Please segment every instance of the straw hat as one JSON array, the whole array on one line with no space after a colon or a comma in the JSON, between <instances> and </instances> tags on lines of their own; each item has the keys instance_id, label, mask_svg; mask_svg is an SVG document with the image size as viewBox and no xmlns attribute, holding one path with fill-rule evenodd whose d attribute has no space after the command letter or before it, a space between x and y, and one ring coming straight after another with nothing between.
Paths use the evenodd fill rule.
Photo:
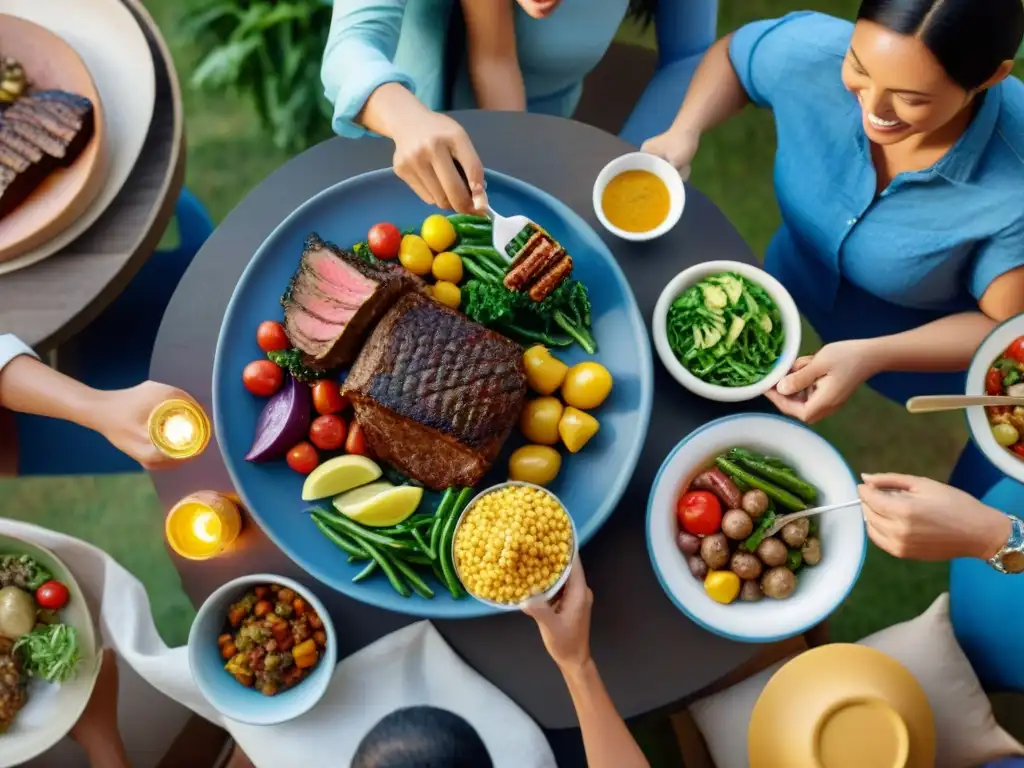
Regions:
<instances>
[{"instance_id":1,"label":"straw hat","mask_svg":"<svg viewBox=\"0 0 1024 768\"><path fill-rule=\"evenodd\" d=\"M787 663L769 680L754 707L748 732L749 768L933 768L935 756L935 728L929 701L915 678L904 666L879 650L853 644L832 644L809 650Z\"/></svg>"}]
</instances>

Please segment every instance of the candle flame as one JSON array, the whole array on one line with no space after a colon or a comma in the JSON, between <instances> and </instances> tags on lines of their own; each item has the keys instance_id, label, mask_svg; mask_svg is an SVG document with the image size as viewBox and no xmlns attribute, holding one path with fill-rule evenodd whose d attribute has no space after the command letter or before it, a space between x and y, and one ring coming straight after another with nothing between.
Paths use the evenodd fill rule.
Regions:
<instances>
[{"instance_id":1,"label":"candle flame","mask_svg":"<svg viewBox=\"0 0 1024 768\"><path fill-rule=\"evenodd\" d=\"M216 541L218 537L217 524L219 522L215 514L210 511L203 511L194 518L192 525L193 532L198 540L208 543L212 543Z\"/></svg>"},{"instance_id":2,"label":"candle flame","mask_svg":"<svg viewBox=\"0 0 1024 768\"><path fill-rule=\"evenodd\" d=\"M177 413L168 417L163 426L162 431L164 437L169 444L177 448L185 447L195 440L196 425L193 419L187 414Z\"/></svg>"}]
</instances>

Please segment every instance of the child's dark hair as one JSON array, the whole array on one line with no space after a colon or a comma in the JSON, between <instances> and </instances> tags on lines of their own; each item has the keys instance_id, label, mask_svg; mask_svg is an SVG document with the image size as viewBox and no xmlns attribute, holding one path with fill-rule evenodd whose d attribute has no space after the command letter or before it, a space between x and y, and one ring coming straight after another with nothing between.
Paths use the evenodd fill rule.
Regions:
<instances>
[{"instance_id":1,"label":"child's dark hair","mask_svg":"<svg viewBox=\"0 0 1024 768\"><path fill-rule=\"evenodd\" d=\"M857 18L877 23L899 34L918 37L936 57L952 80L968 91L977 89L990 79L1004 62L1015 58L1024 37L1024 3L1020 0L863 0Z\"/></svg>"},{"instance_id":2,"label":"child's dark hair","mask_svg":"<svg viewBox=\"0 0 1024 768\"><path fill-rule=\"evenodd\" d=\"M351 768L493 768L493 762L477 731L463 718L449 711L429 706L417 706L397 710L380 720L362 740L351 763Z\"/></svg>"}]
</instances>

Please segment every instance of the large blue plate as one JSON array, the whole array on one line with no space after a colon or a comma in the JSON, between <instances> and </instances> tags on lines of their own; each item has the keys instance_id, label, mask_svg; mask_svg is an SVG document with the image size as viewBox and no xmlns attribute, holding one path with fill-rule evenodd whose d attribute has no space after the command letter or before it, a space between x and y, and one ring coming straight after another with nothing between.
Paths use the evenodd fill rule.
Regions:
<instances>
[{"instance_id":1,"label":"large blue plate","mask_svg":"<svg viewBox=\"0 0 1024 768\"><path fill-rule=\"evenodd\" d=\"M469 618L491 613L492 609L467 597L457 602L439 587L433 600L399 597L382 577L353 584L350 579L360 570L322 536L302 510L307 506L300 498L302 479L282 462L255 465L244 460L253 438L253 430L264 401L248 394L241 385L241 373L246 364L262 355L254 339L259 322L282 317L279 299L298 263L304 238L311 232L345 247L364 239L369 228L378 221L391 221L401 229L416 226L435 210L420 202L389 169L360 175L321 192L293 212L262 244L244 273L227 308L218 341L213 376L214 422L220 448L236 489L267 535L308 573L341 592L369 604L412 615L436 618ZM581 218L553 197L523 182L495 173L488 173L488 194L496 210L526 215L546 228L574 256L575 275L587 285L593 304L593 333L599 345L597 359L611 371L615 382L611 396L597 413L602 428L581 453L565 456L562 471L550 489L560 497L575 520L582 542L586 542L614 510L633 472L646 436L652 401L652 359L645 325L627 281L605 244ZM506 455L501 456L483 486L505 479ZM570 365L587 357L582 350L577 347L557 353ZM513 436L505 453L519 443Z\"/></svg>"}]
</instances>

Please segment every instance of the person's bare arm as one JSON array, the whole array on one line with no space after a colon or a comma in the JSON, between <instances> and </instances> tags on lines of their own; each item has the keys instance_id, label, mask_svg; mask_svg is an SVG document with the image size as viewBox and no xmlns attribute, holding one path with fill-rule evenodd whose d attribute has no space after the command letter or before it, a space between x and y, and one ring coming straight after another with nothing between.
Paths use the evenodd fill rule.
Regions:
<instances>
[{"instance_id":1,"label":"person's bare arm","mask_svg":"<svg viewBox=\"0 0 1024 768\"><path fill-rule=\"evenodd\" d=\"M97 391L68 376L52 369L33 357L22 355L11 360L0 372L0 406L16 412L50 417L73 422L93 429L97 428L92 417L97 412Z\"/></svg>"},{"instance_id":2,"label":"person's bare arm","mask_svg":"<svg viewBox=\"0 0 1024 768\"><path fill-rule=\"evenodd\" d=\"M996 326L995 321L980 312L965 312L942 318L910 330L888 336L865 340L861 343L868 345L872 374L885 371L916 372L953 372L966 370L970 365L976 351L990 331Z\"/></svg>"},{"instance_id":3,"label":"person's bare arm","mask_svg":"<svg viewBox=\"0 0 1024 768\"><path fill-rule=\"evenodd\" d=\"M614 705L592 659L581 665L563 669L563 675L575 708L581 728L587 760L588 768L649 768L649 763Z\"/></svg>"},{"instance_id":4,"label":"person's bare arm","mask_svg":"<svg viewBox=\"0 0 1024 768\"><path fill-rule=\"evenodd\" d=\"M526 94L521 70L518 63L514 23L514 12L515 0L461 0L466 24L469 73L478 107L485 110L526 111Z\"/></svg>"},{"instance_id":5,"label":"person's bare arm","mask_svg":"<svg viewBox=\"0 0 1024 768\"><path fill-rule=\"evenodd\" d=\"M992 282L983 295L979 303L979 308L986 315L996 321L1001 322L1018 314L1024 313L1024 267L1020 267L1002 275Z\"/></svg>"},{"instance_id":6,"label":"person's bare arm","mask_svg":"<svg viewBox=\"0 0 1024 768\"><path fill-rule=\"evenodd\" d=\"M729 48L732 34L720 39L709 48L698 67L689 86L681 107L668 133L687 133L699 135L727 120L738 113L751 102L736 72L730 57Z\"/></svg>"}]
</instances>

